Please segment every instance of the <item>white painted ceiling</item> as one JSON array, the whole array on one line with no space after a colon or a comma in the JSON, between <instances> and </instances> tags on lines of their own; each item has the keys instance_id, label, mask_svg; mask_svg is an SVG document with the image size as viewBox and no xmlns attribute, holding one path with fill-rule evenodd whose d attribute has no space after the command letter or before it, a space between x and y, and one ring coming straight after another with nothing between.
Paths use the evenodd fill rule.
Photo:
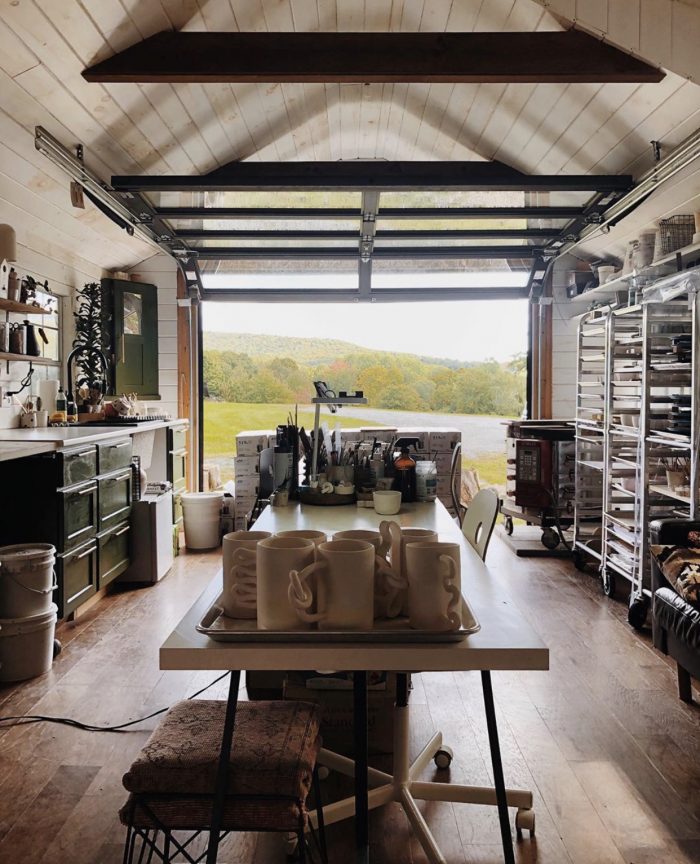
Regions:
<instances>
[{"instance_id":1,"label":"white painted ceiling","mask_svg":"<svg viewBox=\"0 0 700 864\"><path fill-rule=\"evenodd\" d=\"M439 160L496 159L529 173L640 173L652 164L651 138L669 150L700 125L700 90L697 84L671 71L660 84L482 85L323 84L231 85L88 84L79 74L87 66L163 29L230 31L441 31L562 29L562 20L533 0L241 0L0 0L0 155L0 197L58 228L57 221L70 219L70 229L63 225L60 240L70 254L86 256L105 267L120 267L145 258L149 247L122 234L91 208L81 213L71 209L65 180L33 147L33 127L40 123L66 145L84 144L88 165L105 179L113 173L204 173L232 160L435 159ZM34 197L18 206L17 177L22 163L22 184ZM576 3L554 3L558 13L576 15ZM623 4L639 18L640 0ZM648 34L646 55L655 53Z\"/></svg>"}]
</instances>

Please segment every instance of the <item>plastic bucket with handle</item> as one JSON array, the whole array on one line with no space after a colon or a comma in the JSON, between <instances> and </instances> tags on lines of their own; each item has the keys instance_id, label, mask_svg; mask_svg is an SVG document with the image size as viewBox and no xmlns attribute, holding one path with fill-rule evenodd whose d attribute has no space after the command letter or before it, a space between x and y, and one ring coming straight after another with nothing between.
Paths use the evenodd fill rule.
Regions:
<instances>
[{"instance_id":1,"label":"plastic bucket with handle","mask_svg":"<svg viewBox=\"0 0 700 864\"><path fill-rule=\"evenodd\" d=\"M204 493L182 493L181 500L183 509L185 540L187 548L194 549L209 549L219 546L221 541L220 534L220 513L223 501L223 492L208 492Z\"/></svg>"},{"instance_id":2,"label":"plastic bucket with handle","mask_svg":"<svg viewBox=\"0 0 700 864\"><path fill-rule=\"evenodd\" d=\"M49 609L41 614L13 619L0 619L0 682L22 681L45 673L51 668L54 652L54 637L57 618L57 606L51 602Z\"/></svg>"},{"instance_id":3,"label":"plastic bucket with handle","mask_svg":"<svg viewBox=\"0 0 700 864\"><path fill-rule=\"evenodd\" d=\"M22 544L0 547L0 619L16 619L37 615L48 612L52 604L52 594L56 586L54 577L55 549L51 544Z\"/></svg>"}]
</instances>

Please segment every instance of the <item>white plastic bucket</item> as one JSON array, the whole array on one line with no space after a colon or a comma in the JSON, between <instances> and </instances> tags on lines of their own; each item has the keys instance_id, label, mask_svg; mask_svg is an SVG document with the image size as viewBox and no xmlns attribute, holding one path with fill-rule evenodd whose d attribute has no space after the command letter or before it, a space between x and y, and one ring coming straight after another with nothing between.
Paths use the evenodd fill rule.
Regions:
<instances>
[{"instance_id":1,"label":"white plastic bucket","mask_svg":"<svg viewBox=\"0 0 700 864\"><path fill-rule=\"evenodd\" d=\"M220 545L220 515L223 499L223 492L206 492L202 493L182 493L181 498L184 520L185 542L188 549L207 549L214 548Z\"/></svg>"},{"instance_id":2,"label":"white plastic bucket","mask_svg":"<svg viewBox=\"0 0 700 864\"><path fill-rule=\"evenodd\" d=\"M50 603L50 609L38 615L13 619L0 619L0 682L22 681L45 673L50 670L53 658L55 626L57 619L57 606Z\"/></svg>"},{"instance_id":3,"label":"white plastic bucket","mask_svg":"<svg viewBox=\"0 0 700 864\"><path fill-rule=\"evenodd\" d=\"M55 548L49 544L17 544L0 548L0 619L17 619L49 612L52 603L52 594L55 587L54 580Z\"/></svg>"}]
</instances>

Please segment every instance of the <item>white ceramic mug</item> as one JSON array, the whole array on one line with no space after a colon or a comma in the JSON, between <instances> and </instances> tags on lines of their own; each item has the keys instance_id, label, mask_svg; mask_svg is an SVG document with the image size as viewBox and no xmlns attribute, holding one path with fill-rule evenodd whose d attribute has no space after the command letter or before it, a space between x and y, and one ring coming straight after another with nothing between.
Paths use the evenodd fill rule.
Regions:
<instances>
[{"instance_id":1,"label":"white ceramic mug","mask_svg":"<svg viewBox=\"0 0 700 864\"><path fill-rule=\"evenodd\" d=\"M256 617L257 598L256 593L257 578L256 555L256 548L259 541L272 536L270 532L258 531L234 531L224 535L222 543L223 555L223 604L224 614L230 617L251 619Z\"/></svg>"},{"instance_id":2,"label":"white ceramic mug","mask_svg":"<svg viewBox=\"0 0 700 864\"><path fill-rule=\"evenodd\" d=\"M400 604L398 598L400 589L405 586L397 581L387 558L390 545L390 538L382 535L379 531L360 529L354 529L336 532L333 536L334 540L348 539L369 542L374 546L377 556L375 560L374 589L374 618L384 618L395 617L400 612Z\"/></svg>"},{"instance_id":3,"label":"white ceramic mug","mask_svg":"<svg viewBox=\"0 0 700 864\"><path fill-rule=\"evenodd\" d=\"M461 627L461 612L462 606L460 552L459 544L447 542L413 542L406 545L407 578L408 582L408 612L410 626L415 629L437 631L456 630Z\"/></svg>"},{"instance_id":4,"label":"white ceramic mug","mask_svg":"<svg viewBox=\"0 0 700 864\"><path fill-rule=\"evenodd\" d=\"M402 496L400 491L392 490L377 490L373 492L373 505L376 512L381 515L394 515L399 513L401 505Z\"/></svg>"},{"instance_id":5,"label":"white ceramic mug","mask_svg":"<svg viewBox=\"0 0 700 864\"><path fill-rule=\"evenodd\" d=\"M285 538L295 538L310 539L316 547L322 543L327 542L328 538L325 532L319 530L305 529L299 529L295 530L289 530L277 532L275 536Z\"/></svg>"},{"instance_id":6,"label":"white ceramic mug","mask_svg":"<svg viewBox=\"0 0 700 864\"><path fill-rule=\"evenodd\" d=\"M257 614L258 628L265 630L289 630L310 629L310 624L299 617L289 601L288 592L291 571L303 569L314 562L315 546L311 539L300 537L285 537L273 536L258 542L256 559L257 571Z\"/></svg>"},{"instance_id":7,"label":"white ceramic mug","mask_svg":"<svg viewBox=\"0 0 700 864\"><path fill-rule=\"evenodd\" d=\"M433 542L439 540L436 532L430 529L416 528L409 527L403 528L395 521L384 521L380 523L379 530L383 537L387 538L390 545L390 561L396 583L403 586L399 593L400 612L407 614L406 547L411 542Z\"/></svg>"},{"instance_id":8,"label":"white ceramic mug","mask_svg":"<svg viewBox=\"0 0 700 864\"><path fill-rule=\"evenodd\" d=\"M325 630L372 630L374 614L374 574L377 555L373 544L362 540L342 539L320 544L317 549L317 560L302 570L291 571L288 592L289 601L300 620L308 624L317 623L319 628ZM311 611L315 604L317 612Z\"/></svg>"}]
</instances>

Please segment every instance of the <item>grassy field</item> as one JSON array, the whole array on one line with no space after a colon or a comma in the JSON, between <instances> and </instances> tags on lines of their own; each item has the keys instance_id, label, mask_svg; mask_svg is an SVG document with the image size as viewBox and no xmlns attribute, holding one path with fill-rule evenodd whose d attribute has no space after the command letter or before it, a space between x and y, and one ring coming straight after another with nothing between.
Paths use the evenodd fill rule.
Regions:
<instances>
[{"instance_id":1,"label":"grassy field","mask_svg":"<svg viewBox=\"0 0 700 864\"><path fill-rule=\"evenodd\" d=\"M232 403L204 401L204 459L216 462L229 461L234 454L236 435L242 430L272 429L285 421L289 412L294 413L294 405L275 404ZM477 469L482 486L493 484L501 485L505 484L505 473L506 463L505 454L499 451L463 459L463 467ZM322 420L327 418L331 429L337 421L344 427L351 428L377 426L382 424L335 415L322 414ZM298 422L308 430L313 429L314 417L313 411L306 409L298 413ZM224 470L225 480L230 473Z\"/></svg>"}]
</instances>

